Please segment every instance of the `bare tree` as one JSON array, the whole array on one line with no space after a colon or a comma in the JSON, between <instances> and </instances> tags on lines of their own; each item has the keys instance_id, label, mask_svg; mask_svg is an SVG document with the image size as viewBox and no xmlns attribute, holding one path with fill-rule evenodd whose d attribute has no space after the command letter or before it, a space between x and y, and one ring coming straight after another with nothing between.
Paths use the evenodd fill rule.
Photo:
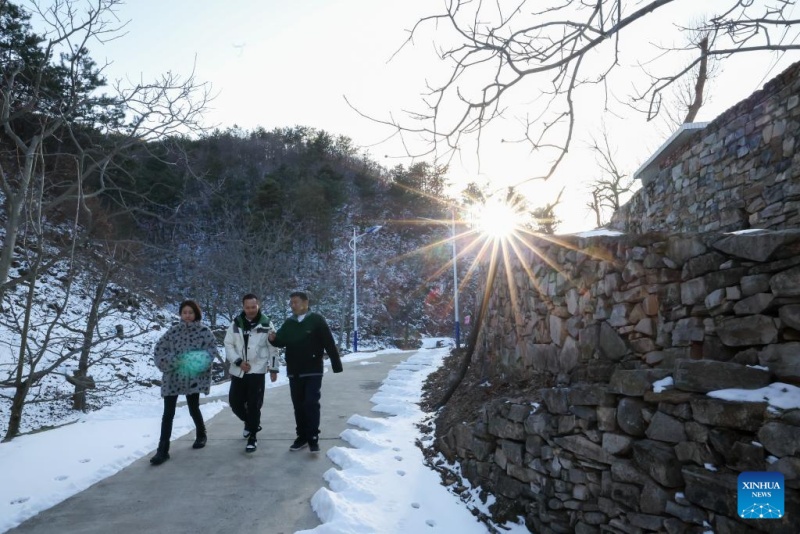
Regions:
<instances>
[{"instance_id":1,"label":"bare tree","mask_svg":"<svg viewBox=\"0 0 800 534\"><path fill-rule=\"evenodd\" d=\"M411 148L407 138L423 136L427 143L415 156L425 153L451 154L460 149L465 138L476 136L480 156L480 139L487 125L502 117L515 118L523 125L521 135L509 141L524 142L550 159L546 169L524 181L551 177L570 149L581 109L576 103L583 89L598 85L605 95L602 110L606 111L615 99L627 100L611 93L618 76L623 76L631 59L644 69L644 85L635 91L634 102L651 120L659 114L665 91L712 58L723 59L746 53L800 51L797 28L800 20L789 18L795 3L788 0L722 0L714 4L715 14L694 27L675 25L676 30L688 34L698 31L703 37L700 54L694 54L695 44L655 51L663 57L669 56L670 62L658 63L667 73L653 73L655 57L647 57L653 49L627 39L636 27L680 2L676 0L650 0L641 2L564 0L545 2L521 0L511 3L470 0L447 0L445 12L420 19L411 30L408 44L434 24L442 61L449 62L449 74L442 83L429 85L423 110L409 113L404 120L380 120L401 135L406 146ZM700 83L696 94L702 94L704 87ZM705 82L703 74L696 81Z\"/></svg>"},{"instance_id":2,"label":"bare tree","mask_svg":"<svg viewBox=\"0 0 800 534\"><path fill-rule=\"evenodd\" d=\"M6 215L4 245L0 254L0 303L9 284L8 276L20 227L24 216L22 211L35 176L45 174L44 163L50 140L69 148L75 164L71 179L59 185L58 194L49 197L43 207L45 211L66 202L85 201L115 188L115 161L129 147L176 134L199 130L202 113L210 97L210 87L195 80L193 74L185 78L170 72L151 82L116 83L113 88L114 96L99 94L99 88L106 86L101 72L89 55L88 45L120 37L125 26L116 19L115 11L122 0L95 0L88 2L73 0L54 0L47 9L37 2L28 3L40 19L46 33L41 37L31 31L28 13L7 1L0 2L0 24L4 31L14 32L10 40L15 46L4 50L0 91L0 128L4 135L0 148L6 148L0 156L0 183ZM102 141L91 133L102 133ZM53 61L58 53L61 61Z\"/></svg>"},{"instance_id":3,"label":"bare tree","mask_svg":"<svg viewBox=\"0 0 800 534\"><path fill-rule=\"evenodd\" d=\"M122 340L130 340L140 337L149 331L149 322L141 323L134 327L117 322L112 331L107 323L128 307L137 308L138 299L125 290L117 290L113 283L115 278L119 278L122 272L130 272L129 268L135 260L136 243L108 242L101 244L102 248L96 251L91 266L86 271L86 282L90 287L94 284L94 290L90 293L88 313L72 321L62 321L61 328L80 337L80 348L75 368L71 374L65 374L65 379L74 386L72 410L88 411L87 390L98 389L98 384L90 373L92 367L107 362L109 358L119 359L120 355L116 350L113 354L99 349L113 339ZM128 275L127 282L132 279Z\"/></svg>"},{"instance_id":4,"label":"bare tree","mask_svg":"<svg viewBox=\"0 0 800 534\"><path fill-rule=\"evenodd\" d=\"M589 185L592 199L587 205L595 214L597 227L601 227L607 220L607 215L614 212L620 208L625 195L631 192L634 184L633 178L622 172L616 164L614 151L610 143L608 131L603 128L600 140L593 138L590 147L595 152L597 162L602 176L595 179Z\"/></svg>"},{"instance_id":5,"label":"bare tree","mask_svg":"<svg viewBox=\"0 0 800 534\"><path fill-rule=\"evenodd\" d=\"M557 228L561 221L555 214L555 208L560 204L561 198L565 189L562 188L554 201L543 206L534 209L531 213L535 226L535 230L541 233L549 235L555 234Z\"/></svg>"},{"instance_id":6,"label":"bare tree","mask_svg":"<svg viewBox=\"0 0 800 534\"><path fill-rule=\"evenodd\" d=\"M131 340L148 332L151 325L144 318L144 323L129 321L130 327L125 331L100 327L102 319L109 316L113 308L100 306L109 299L105 296L110 276L117 269L108 266L100 274L100 279L87 316L74 313L76 288L91 282L86 273L96 268L79 257L78 251L86 242L82 227L77 223L81 203L76 203L72 223L63 237L70 245L62 250L49 243L56 238L43 215L42 202L42 178L38 176L36 194L28 195L28 203L23 211L27 216L20 233L23 238L20 264L25 272L19 278L26 287L23 298L10 298L1 325L15 334L12 349L16 354L10 363L0 366L0 390L11 390L9 420L3 441L9 441L19 433L25 406L33 395L41 401L55 401L53 394L40 392L40 384L55 375L63 375L75 388L73 399L80 410L85 408L85 392L97 386L88 374L89 368L105 358L118 357L118 354L95 354L96 349L112 340ZM61 282L61 290L55 293L48 285L54 284L54 278ZM76 371L69 375L65 369L76 365Z\"/></svg>"}]
</instances>

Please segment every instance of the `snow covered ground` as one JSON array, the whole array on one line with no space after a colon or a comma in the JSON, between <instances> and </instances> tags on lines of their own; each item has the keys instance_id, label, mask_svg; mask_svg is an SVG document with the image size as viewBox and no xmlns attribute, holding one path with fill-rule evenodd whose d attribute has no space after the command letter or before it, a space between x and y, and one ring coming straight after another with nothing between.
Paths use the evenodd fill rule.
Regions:
<instances>
[{"instance_id":1,"label":"snow covered ground","mask_svg":"<svg viewBox=\"0 0 800 534\"><path fill-rule=\"evenodd\" d=\"M307 532L325 533L374 532L418 532L436 525L438 532L485 533L488 529L473 517L467 506L477 507L485 512L490 502L482 505L475 491L469 490L459 497L441 485L438 473L425 466L422 453L414 442L424 439L416 425L426 417L417 405L422 385L429 373L438 367L450 349L446 347L409 352L409 360L391 371L373 398L373 410L389 417L354 414L348 422L355 427L342 432L342 438L352 447L333 447L326 454L338 466L326 472L318 490L311 500L311 505L323 524ZM151 399L141 396L80 416L76 422L52 430L20 436L8 443L0 443L0 470L4 483L0 485L0 532L4 532L36 514L122 469L156 448L163 404L156 388L151 388ZM191 431L194 426L184 406L176 414L173 439ZM368 365L379 353L346 355L343 360L351 365ZM203 415L209 419L227 406L222 399L203 404ZM228 384L212 387L211 397L227 398ZM528 532L524 525L505 525L511 533ZM288 381L282 372L279 379L267 387L285 387ZM426 347L435 347L437 340L427 340Z\"/></svg>"},{"instance_id":2,"label":"snow covered ground","mask_svg":"<svg viewBox=\"0 0 800 534\"><path fill-rule=\"evenodd\" d=\"M459 497L441 485L438 473L427 467L416 441L431 439L421 434L416 425L427 417L418 407L422 385L429 374L440 365L450 348L435 348L435 340L428 340L425 350L409 351L409 359L391 370L373 399L373 410L389 417L370 417L366 414L354 414L348 421L354 428L347 429L340 435L351 447L333 447L326 454L338 466L327 471L310 503L323 524L302 533L419 532L435 526L438 532L485 533L488 529L473 517L470 507L486 512L491 502L481 503L475 490L469 489ZM152 388L152 398L145 400L140 396L80 417L77 422L48 431L21 436L8 443L0 443L0 471L4 482L0 487L0 532L4 532L32 516L124 468L156 447L162 407L157 388ZM766 401L776 409L800 408L800 388L786 384L774 384L759 390L726 390L709 393L713 397L746 402ZM180 408L176 416L173 438L192 431L193 425L186 408ZM344 360L351 365L370 365L378 353L346 355ZM204 416L210 418L227 406L221 399L203 405ZM524 525L506 524L501 529L513 534L528 532ZM211 397L226 398L228 386L224 384L212 388ZM287 380L282 372L278 381L267 387L286 387ZM653 389L671 388L671 380L664 380Z\"/></svg>"}]
</instances>

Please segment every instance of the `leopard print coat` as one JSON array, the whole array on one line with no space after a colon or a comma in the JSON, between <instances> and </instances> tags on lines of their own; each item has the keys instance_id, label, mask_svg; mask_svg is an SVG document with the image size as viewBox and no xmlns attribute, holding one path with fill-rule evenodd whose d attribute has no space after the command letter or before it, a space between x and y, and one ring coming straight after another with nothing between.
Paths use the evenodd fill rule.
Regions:
<instances>
[{"instance_id":1,"label":"leopard print coat","mask_svg":"<svg viewBox=\"0 0 800 534\"><path fill-rule=\"evenodd\" d=\"M211 378L211 365L214 359L219 357L216 339L208 327L199 322L186 323L182 321L172 327L160 338L155 347L154 356L155 365L163 372L161 391L162 397L169 396L202 393L208 394L210 390Z\"/></svg>"}]
</instances>

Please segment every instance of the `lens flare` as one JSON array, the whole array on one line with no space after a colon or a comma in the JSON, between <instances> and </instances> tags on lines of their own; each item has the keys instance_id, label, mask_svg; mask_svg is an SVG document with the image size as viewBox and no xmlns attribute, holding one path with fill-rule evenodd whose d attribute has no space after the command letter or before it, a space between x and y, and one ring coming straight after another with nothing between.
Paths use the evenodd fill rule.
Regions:
<instances>
[{"instance_id":1,"label":"lens flare","mask_svg":"<svg viewBox=\"0 0 800 534\"><path fill-rule=\"evenodd\" d=\"M496 239L504 239L509 237L518 229L522 226L522 214L512 206L500 199L490 199L485 205L481 206L480 210L476 215L479 231L487 236Z\"/></svg>"},{"instance_id":2,"label":"lens flare","mask_svg":"<svg viewBox=\"0 0 800 534\"><path fill-rule=\"evenodd\" d=\"M212 361L212 357L207 350L191 350L182 354L177 358L176 367L177 374L193 378L199 376L208 371L211 366Z\"/></svg>"}]
</instances>

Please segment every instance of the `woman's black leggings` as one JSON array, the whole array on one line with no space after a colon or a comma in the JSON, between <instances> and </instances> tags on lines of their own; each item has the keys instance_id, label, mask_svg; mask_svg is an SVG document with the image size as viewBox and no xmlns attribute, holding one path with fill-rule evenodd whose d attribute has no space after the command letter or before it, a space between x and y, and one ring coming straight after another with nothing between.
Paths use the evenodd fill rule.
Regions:
<instances>
[{"instance_id":1,"label":"woman's black leggings","mask_svg":"<svg viewBox=\"0 0 800 534\"><path fill-rule=\"evenodd\" d=\"M169 442L171 435L173 426L173 422L176 410L178 395L164 396L164 409L161 427L160 442ZM187 405L191 416L195 424L198 433L205 432L205 427L203 418L199 406L199 393L186 395Z\"/></svg>"}]
</instances>

